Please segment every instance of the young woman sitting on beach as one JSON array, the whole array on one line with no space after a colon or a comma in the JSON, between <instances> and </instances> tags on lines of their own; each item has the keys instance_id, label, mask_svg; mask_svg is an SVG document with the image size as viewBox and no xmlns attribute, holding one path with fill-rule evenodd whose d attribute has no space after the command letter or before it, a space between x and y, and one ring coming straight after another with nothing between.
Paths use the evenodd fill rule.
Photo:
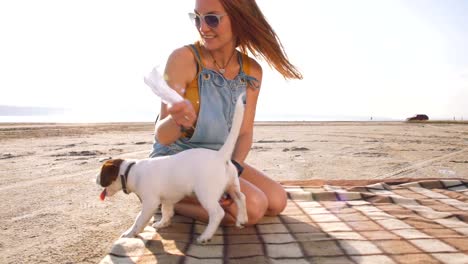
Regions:
<instances>
[{"instance_id":1,"label":"young woman sitting on beach","mask_svg":"<svg viewBox=\"0 0 468 264\"><path fill-rule=\"evenodd\" d=\"M301 73L288 60L276 34L267 21L254 0L196 0L194 12L189 14L200 35L200 41L174 50L167 61L165 73L169 86L182 95L187 100L169 106L161 103L160 115L155 127L155 143L150 157L171 155L190 148L207 148L217 150L222 146L231 126L235 101L241 93L246 92L246 101L244 117L240 133L232 159L237 162L240 175L241 190L245 194L249 221L250 225L257 223L264 215L274 216L282 212L286 205L286 194L282 186L258 170L244 163L251 148L253 136L254 117L262 79L262 68L256 61L245 54L249 51L257 57L261 56L286 79L302 79ZM207 213L194 198L187 198L176 204L175 211L179 214L191 217L206 222L208 218ZM226 214L223 224L231 224L235 222L236 206L232 203L223 203Z\"/></svg>"}]
</instances>

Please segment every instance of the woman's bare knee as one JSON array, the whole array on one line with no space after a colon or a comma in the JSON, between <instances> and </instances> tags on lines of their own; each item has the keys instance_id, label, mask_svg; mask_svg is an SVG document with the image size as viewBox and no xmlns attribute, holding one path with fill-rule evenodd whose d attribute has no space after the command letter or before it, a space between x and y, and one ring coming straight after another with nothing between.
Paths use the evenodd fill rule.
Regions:
<instances>
[{"instance_id":1,"label":"woman's bare knee","mask_svg":"<svg viewBox=\"0 0 468 264\"><path fill-rule=\"evenodd\" d=\"M267 211L268 207L268 202L267 198L264 193L259 192L261 193L258 194L254 196L256 197L248 197L246 202L248 218L248 221L246 225L253 225L259 222L264 216Z\"/></svg>"},{"instance_id":2,"label":"woman's bare knee","mask_svg":"<svg viewBox=\"0 0 468 264\"><path fill-rule=\"evenodd\" d=\"M265 215L270 216L276 216L280 214L285 208L287 204L287 195L286 191L281 187L283 186L279 186L275 192L276 194L272 196L268 197L268 208L265 214Z\"/></svg>"},{"instance_id":3,"label":"woman's bare knee","mask_svg":"<svg viewBox=\"0 0 468 264\"><path fill-rule=\"evenodd\" d=\"M258 188L266 195L268 207L265 215L271 216L275 216L279 214L283 211L286 206L287 202L287 196L285 191L282 185L275 181L270 178L262 172L255 169L247 164L244 164L245 166L244 172L241 177Z\"/></svg>"}]
</instances>

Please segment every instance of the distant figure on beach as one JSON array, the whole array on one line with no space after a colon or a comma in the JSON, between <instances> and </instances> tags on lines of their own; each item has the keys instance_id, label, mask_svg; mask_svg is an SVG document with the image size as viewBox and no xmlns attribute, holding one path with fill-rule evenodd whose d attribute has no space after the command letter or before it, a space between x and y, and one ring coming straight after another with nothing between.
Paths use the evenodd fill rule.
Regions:
<instances>
[{"instance_id":1,"label":"distant figure on beach","mask_svg":"<svg viewBox=\"0 0 468 264\"><path fill-rule=\"evenodd\" d=\"M278 37L267 21L254 0L196 0L193 12L188 14L201 38L193 44L175 49L169 57L165 69L165 76L170 87L183 96L187 100L169 106L163 103L155 127L155 141L150 157L172 155L189 148L206 148L218 150L223 144L232 124L233 109L240 94L246 91L244 120L232 159L238 170L240 177L241 190L246 196L249 224L255 224L265 215L277 215L285 208L287 198L283 187L260 171L244 163L252 145L255 111L262 81L262 69L258 62L247 55L248 50L257 57L263 58L286 79L302 79L301 73L289 61ZM206 212L194 198L185 198L174 207L176 212L205 222L208 218ZM235 223L236 207L228 197L221 201L226 213L224 224Z\"/></svg>"}]
</instances>

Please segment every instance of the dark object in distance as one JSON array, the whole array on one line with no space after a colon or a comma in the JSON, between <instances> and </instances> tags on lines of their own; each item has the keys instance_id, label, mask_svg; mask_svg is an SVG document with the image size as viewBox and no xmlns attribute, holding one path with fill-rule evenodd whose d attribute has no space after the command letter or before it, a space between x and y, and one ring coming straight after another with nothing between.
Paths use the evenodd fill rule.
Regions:
<instances>
[{"instance_id":1,"label":"dark object in distance","mask_svg":"<svg viewBox=\"0 0 468 264\"><path fill-rule=\"evenodd\" d=\"M418 114L412 117L407 118L406 120L409 121L425 121L429 120L429 117L427 115L423 114Z\"/></svg>"}]
</instances>

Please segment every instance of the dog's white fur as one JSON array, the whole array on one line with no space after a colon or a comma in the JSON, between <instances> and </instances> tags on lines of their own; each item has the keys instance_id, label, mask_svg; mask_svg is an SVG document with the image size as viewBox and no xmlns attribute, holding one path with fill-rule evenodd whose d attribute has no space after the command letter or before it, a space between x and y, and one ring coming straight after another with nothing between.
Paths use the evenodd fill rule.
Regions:
<instances>
[{"instance_id":1,"label":"dog's white fur","mask_svg":"<svg viewBox=\"0 0 468 264\"><path fill-rule=\"evenodd\" d=\"M121 237L134 237L142 231L161 204L162 219L154 224L154 228L162 228L168 226L174 213L174 204L178 202L185 197L194 193L202 206L208 211L209 219L207 227L197 240L200 243L205 243L213 236L225 214L219 203L221 196L227 191L238 207L236 226L240 227L248 221L245 199L245 195L241 192L236 167L232 164L231 159L242 122L244 110L242 95L238 97L235 109L233 124L225 143L219 151L200 148L187 150L174 155L140 160L110 160L103 165L97 177L97 183L104 187L107 196L111 196L123 188L119 175L123 175L130 162L136 162L128 174L127 191L136 193L142 202L142 209L132 226ZM117 166L113 169L108 166Z\"/></svg>"}]
</instances>

